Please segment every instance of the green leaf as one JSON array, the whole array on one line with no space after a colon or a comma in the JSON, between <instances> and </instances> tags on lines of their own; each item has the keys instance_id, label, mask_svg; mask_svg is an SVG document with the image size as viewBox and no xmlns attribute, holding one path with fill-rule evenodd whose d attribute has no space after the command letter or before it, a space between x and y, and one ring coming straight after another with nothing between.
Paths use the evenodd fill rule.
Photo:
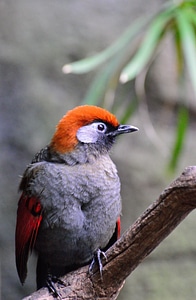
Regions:
<instances>
[{"instance_id":1,"label":"green leaf","mask_svg":"<svg viewBox=\"0 0 196 300\"><path fill-rule=\"evenodd\" d=\"M121 37L110 46L101 52L96 55L65 65L62 69L64 73L71 73L80 74L88 72L94 69L101 64L102 64L110 58L122 50L128 45L129 45L132 40L133 39L137 36L142 28L143 27L148 23L150 18L152 18L153 17L149 16L148 17L140 19L139 19L133 24L123 33Z\"/></svg>"},{"instance_id":2,"label":"green leaf","mask_svg":"<svg viewBox=\"0 0 196 300\"><path fill-rule=\"evenodd\" d=\"M195 10L193 9L189 9L188 12L190 22L191 21L194 28L195 30L196 28L196 8Z\"/></svg>"},{"instance_id":3,"label":"green leaf","mask_svg":"<svg viewBox=\"0 0 196 300\"><path fill-rule=\"evenodd\" d=\"M111 73L110 68L107 68L103 71L98 73L87 92L86 96L84 98L83 103L91 105L97 105L104 97L104 95L108 85L108 82L111 76Z\"/></svg>"},{"instance_id":4,"label":"green leaf","mask_svg":"<svg viewBox=\"0 0 196 300\"><path fill-rule=\"evenodd\" d=\"M196 95L196 39L195 32L194 28L192 24L192 17L187 10L183 9L185 10L179 10L177 15L177 19L179 31L179 33L181 37L181 41L185 59L187 65L188 73L189 71L191 82L192 80L193 88Z\"/></svg>"},{"instance_id":5,"label":"green leaf","mask_svg":"<svg viewBox=\"0 0 196 300\"><path fill-rule=\"evenodd\" d=\"M159 43L162 36L165 32L167 28L168 23L171 19L173 10L169 9L169 10L163 13L159 14L151 24L151 25L145 37L141 46L133 58L130 62L123 70L120 77L121 82L124 83L136 77L140 72L149 62L155 50Z\"/></svg>"},{"instance_id":6,"label":"green leaf","mask_svg":"<svg viewBox=\"0 0 196 300\"><path fill-rule=\"evenodd\" d=\"M181 40L179 33L178 27L176 26L175 25L173 29L174 37L174 41L176 53L176 60L177 72L180 76L183 73L184 69L184 59L182 47Z\"/></svg>"},{"instance_id":7,"label":"green leaf","mask_svg":"<svg viewBox=\"0 0 196 300\"><path fill-rule=\"evenodd\" d=\"M120 123L122 124L126 124L129 119L135 111L138 106L138 101L137 97L135 97L132 99L131 100L125 110L123 115L120 119Z\"/></svg>"},{"instance_id":8,"label":"green leaf","mask_svg":"<svg viewBox=\"0 0 196 300\"><path fill-rule=\"evenodd\" d=\"M124 52L123 51L118 55L114 56L106 65L101 72L98 73L90 87L83 101L83 103L90 104L97 104L101 101L104 101L105 95L108 90L111 89L111 84L118 75L120 73L119 68L121 68L122 61ZM116 84L112 86L113 92L118 84L118 80L115 80Z\"/></svg>"},{"instance_id":9,"label":"green leaf","mask_svg":"<svg viewBox=\"0 0 196 300\"><path fill-rule=\"evenodd\" d=\"M176 138L172 152L171 158L169 164L169 171L174 172L177 166L178 160L179 162L179 157L182 151L185 137L186 135L188 125L189 117L188 110L186 107L182 106L181 106L178 113L178 119L176 131Z\"/></svg>"}]
</instances>

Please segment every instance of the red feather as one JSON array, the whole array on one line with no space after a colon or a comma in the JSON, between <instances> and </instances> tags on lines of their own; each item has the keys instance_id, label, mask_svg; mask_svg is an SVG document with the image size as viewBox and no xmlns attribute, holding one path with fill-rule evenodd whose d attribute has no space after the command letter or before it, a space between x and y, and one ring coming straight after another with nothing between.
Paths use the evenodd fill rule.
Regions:
<instances>
[{"instance_id":1,"label":"red feather","mask_svg":"<svg viewBox=\"0 0 196 300\"><path fill-rule=\"evenodd\" d=\"M37 235L38 231L42 218L42 207L38 199L34 197L27 196L23 193L20 198L18 205L17 218L16 230L15 241L16 264L19 277L22 284L23 284L26 278L27 274L27 263L28 257L32 250L33 250Z\"/></svg>"},{"instance_id":2,"label":"red feather","mask_svg":"<svg viewBox=\"0 0 196 300\"><path fill-rule=\"evenodd\" d=\"M119 216L116 223L116 238L119 239L120 238L121 228L121 221Z\"/></svg>"}]
</instances>

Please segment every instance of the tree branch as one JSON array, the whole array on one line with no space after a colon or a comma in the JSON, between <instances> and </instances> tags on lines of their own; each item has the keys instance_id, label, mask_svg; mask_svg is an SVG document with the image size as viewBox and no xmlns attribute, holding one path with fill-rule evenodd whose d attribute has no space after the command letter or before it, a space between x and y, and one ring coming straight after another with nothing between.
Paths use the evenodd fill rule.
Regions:
<instances>
[{"instance_id":1,"label":"tree branch","mask_svg":"<svg viewBox=\"0 0 196 300\"><path fill-rule=\"evenodd\" d=\"M88 266L83 267L64 276L63 279L65 286L56 286L62 296L62 299L116 299L122 287L127 276L140 264L142 260L154 250L164 238L168 236L173 229L196 207L196 165L185 169L181 176L177 179L167 188L163 191L158 200L148 207L146 210L112 247L107 252L107 261L103 261L104 268L102 280L100 277L99 271L96 267L91 277L88 273ZM50 300L54 298L49 294L48 289L44 288L23 299L25 300L42 300L40 299Z\"/></svg>"}]
</instances>

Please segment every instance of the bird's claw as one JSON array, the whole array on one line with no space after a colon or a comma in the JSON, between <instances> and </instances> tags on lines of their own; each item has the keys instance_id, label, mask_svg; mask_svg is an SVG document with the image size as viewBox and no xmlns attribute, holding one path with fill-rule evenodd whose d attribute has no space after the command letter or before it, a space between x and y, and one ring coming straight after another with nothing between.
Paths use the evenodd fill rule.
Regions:
<instances>
[{"instance_id":1,"label":"bird's claw","mask_svg":"<svg viewBox=\"0 0 196 300\"><path fill-rule=\"evenodd\" d=\"M101 256L105 258L107 261L107 257L105 253L106 252L101 251L103 250L98 249L97 250L94 254L93 260L92 261L89 267L89 273L92 274L93 272L93 268L96 263L98 263L99 270L101 278L102 278L103 268L102 260Z\"/></svg>"},{"instance_id":2,"label":"bird's claw","mask_svg":"<svg viewBox=\"0 0 196 300\"><path fill-rule=\"evenodd\" d=\"M50 274L49 273L46 281L46 284L48 288L49 292L51 292L55 298L57 298L62 299L61 295L59 293L56 288L54 284L57 283L61 285L65 285L63 281L57 277Z\"/></svg>"}]
</instances>

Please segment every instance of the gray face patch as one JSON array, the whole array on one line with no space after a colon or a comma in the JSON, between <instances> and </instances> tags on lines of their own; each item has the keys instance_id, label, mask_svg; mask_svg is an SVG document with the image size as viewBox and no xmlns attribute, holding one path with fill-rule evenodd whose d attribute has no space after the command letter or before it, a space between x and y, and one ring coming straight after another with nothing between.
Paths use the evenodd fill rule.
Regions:
<instances>
[{"instance_id":1,"label":"gray face patch","mask_svg":"<svg viewBox=\"0 0 196 300\"><path fill-rule=\"evenodd\" d=\"M77 139L81 142L86 143L96 143L99 137L105 133L107 129L107 126L102 122L94 122L94 123L84 126L83 126L80 128L78 130L76 134Z\"/></svg>"}]
</instances>

